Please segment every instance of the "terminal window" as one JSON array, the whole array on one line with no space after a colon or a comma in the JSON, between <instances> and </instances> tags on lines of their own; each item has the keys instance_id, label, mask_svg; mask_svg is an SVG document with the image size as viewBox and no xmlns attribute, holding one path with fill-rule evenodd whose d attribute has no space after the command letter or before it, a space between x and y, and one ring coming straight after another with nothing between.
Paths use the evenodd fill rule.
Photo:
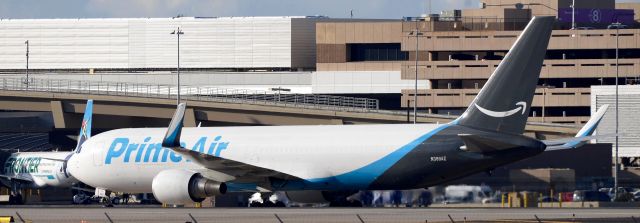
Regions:
<instances>
[{"instance_id":1,"label":"terminal window","mask_svg":"<svg viewBox=\"0 0 640 223\"><path fill-rule=\"evenodd\" d=\"M401 51L401 43L371 43L369 44L348 44L347 49L348 61L401 61L408 60L408 52Z\"/></svg>"}]
</instances>

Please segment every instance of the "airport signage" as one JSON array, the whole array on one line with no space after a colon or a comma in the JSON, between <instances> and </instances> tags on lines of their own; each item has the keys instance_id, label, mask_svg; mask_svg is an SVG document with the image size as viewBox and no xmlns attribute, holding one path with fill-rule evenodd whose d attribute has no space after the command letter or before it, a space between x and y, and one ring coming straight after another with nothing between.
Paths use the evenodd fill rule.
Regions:
<instances>
[{"instance_id":1,"label":"airport signage","mask_svg":"<svg viewBox=\"0 0 640 223\"><path fill-rule=\"evenodd\" d=\"M602 9L596 8L592 9L586 8L575 8L575 22L580 23L589 23L610 24L614 22L620 22L624 24L629 24L634 22L634 11L626 9ZM558 21L565 22L572 23L572 12L573 12L571 8L560 8L558 11Z\"/></svg>"}]
</instances>

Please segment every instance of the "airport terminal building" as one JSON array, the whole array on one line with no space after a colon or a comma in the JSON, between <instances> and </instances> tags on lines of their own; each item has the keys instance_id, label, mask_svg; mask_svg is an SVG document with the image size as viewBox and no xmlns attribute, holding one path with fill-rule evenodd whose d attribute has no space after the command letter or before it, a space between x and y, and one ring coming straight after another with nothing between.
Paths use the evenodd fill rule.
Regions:
<instances>
[{"instance_id":1,"label":"airport terminal building","mask_svg":"<svg viewBox=\"0 0 640 223\"><path fill-rule=\"evenodd\" d=\"M618 83L625 85L624 110L620 117L626 128L635 131L640 124L632 115L637 111L640 92L635 86L640 82L640 3L617 3L613 0L577 0L575 30L571 20L571 0L532 0L523 5L517 0L483 0L480 8L446 11L441 13L400 19L334 19L321 16L128 18L91 19L0 19L0 78L24 77L27 66L31 78L112 82L169 86L176 82L175 70L180 60L182 85L245 89L274 93L276 88L293 94L350 96L380 99L380 110L397 113L417 107L418 112L453 116L461 114L478 93L531 18L538 15L557 16L557 20L552 34L528 121L560 126L575 126L584 124L600 104L611 103L611 86L616 82L616 70L619 75ZM225 108L213 108L209 110L190 111L193 124L200 117L221 117L206 124L217 125L226 121L250 125L306 124L352 124L367 123L360 116L348 121L333 117L311 118L305 114L283 112L284 108L270 108L263 110L233 110ZM80 111L81 100L75 98L71 102L53 101L33 110L42 111L55 108L61 112L29 114L20 109L4 112L0 121L24 122L28 126L39 126L32 132L43 131L40 122L28 123L36 119L52 123L50 127L76 133L69 123L58 124L54 116ZM123 117L102 113L110 121L97 121L96 126L108 126L107 131L113 123L131 123L129 127L155 126L149 122L171 116L173 101L163 104L147 98L138 100L144 102L148 113L158 113L157 117ZM547 164L562 164L567 155L576 157L567 168L582 168L592 163L579 160L597 154L604 169L598 169L598 177L609 179L610 153L546 155L547 162L535 167L545 168ZM640 167L640 144L632 135L622 139L625 166ZM610 110L598 131L611 131L613 118ZM111 112L131 112L113 103L100 109ZM37 137L38 146L47 146L50 136L45 134ZM640 171L628 172L629 179L640 181ZM183 33L179 38L179 59L178 54L178 36L172 34L179 26ZM581 169L574 176L592 178ZM615 21L621 22L620 30L609 25ZM504 168L499 171L505 179L510 172ZM619 49L619 60L615 59L615 49ZM527 162L513 168L527 168ZM391 121L373 118L383 124ZM610 139L598 142L613 143ZM322 112L313 111L312 116Z\"/></svg>"},{"instance_id":2,"label":"airport terminal building","mask_svg":"<svg viewBox=\"0 0 640 223\"><path fill-rule=\"evenodd\" d=\"M590 114L590 85L613 85L616 69L615 57L616 41L619 49L619 81L623 84L636 84L640 76L640 53L639 4L627 3L616 4L614 0L577 2L576 30L571 30L570 1L531 1L524 5L515 1L485 0L479 9L452 10L423 17L408 17L402 20L354 19L333 19L321 16L275 17L228 17L196 18L192 17L109 19L0 19L0 72L20 77L26 68L25 41L29 41L29 69L48 78L140 82L155 84L174 84L172 77L178 60L176 35L169 34L180 26L184 33L180 38L180 64L186 84L261 90L284 88L294 93L348 95L380 99L384 109L403 110L417 105L419 112L458 116L471 101L532 16L552 15L558 18L541 73L541 77L530 114L530 122L581 124L587 121ZM625 25L620 30L606 29L615 19ZM66 75L94 73L99 75Z\"/></svg>"},{"instance_id":3,"label":"airport terminal building","mask_svg":"<svg viewBox=\"0 0 640 223\"><path fill-rule=\"evenodd\" d=\"M516 6L520 1L484 1L482 9L457 10L418 18L406 18L402 21L388 22L322 22L317 24L317 74L314 92L329 93L337 88L326 87L325 83L340 83L344 79L350 80L368 73L382 72L400 74L402 80L415 80L417 63L418 101L414 102L414 86L402 90L401 106L405 108L413 107L414 103L424 112L459 115L466 108L498 65L530 18L537 15L552 15L558 17L550 42L530 116L529 121L539 122L580 124L586 122L590 115L590 85L614 85L616 68L615 60L616 38L619 46L619 75L621 84L636 84L640 75L640 30L638 24L638 12L634 13L633 6L637 11L640 4L615 4L614 0L602 1L576 1L577 11L581 13L576 19L577 29L571 31L571 16L565 15L571 1L531 1L527 4ZM627 26L616 35L617 30L606 28L616 18ZM609 17L598 18L599 12Z\"/></svg>"},{"instance_id":4,"label":"airport terminal building","mask_svg":"<svg viewBox=\"0 0 640 223\"><path fill-rule=\"evenodd\" d=\"M0 54L0 67L4 70L25 70L25 41L29 40L29 68L37 70L101 70L145 71L173 69L177 66L177 42L176 35L169 34L178 27L185 33L180 36L180 66L185 69L285 70L310 70L315 67L314 28L317 21L325 19L324 17L230 17L210 18L177 17L173 18L129 18L87 19L0 19L0 46L3 50Z\"/></svg>"},{"instance_id":5,"label":"airport terminal building","mask_svg":"<svg viewBox=\"0 0 640 223\"><path fill-rule=\"evenodd\" d=\"M570 1L533 1L523 5L515 1L497 1L487 0L477 9L454 10L422 17L408 17L402 20L350 19L332 19L320 16L302 17L236 17L204 18L183 17L169 18L95 19L4 19L0 21L0 48L0 72L19 74L26 68L25 40L29 40L29 67L32 71L55 73L46 78L147 82L155 80L159 84L171 84L176 81L168 77L177 65L177 38L169 33L179 27L185 32L180 37L180 67L189 73L183 74L187 85L201 85L260 90L285 88L295 93L345 95L380 99L384 109L407 109L417 105L419 112L458 116L471 101L532 16L552 15L558 18L551 40L530 114L530 122L581 124L587 121L590 114L590 85L614 85L616 68L615 59L616 41L619 49L619 81L623 84L636 84L640 76L640 33L637 10L640 4L625 3L617 4L613 1L577 1L576 30L571 30ZM615 19L625 25L621 30L606 29ZM93 76L63 75L68 72L106 74ZM418 92L414 90L416 81Z\"/></svg>"}]
</instances>

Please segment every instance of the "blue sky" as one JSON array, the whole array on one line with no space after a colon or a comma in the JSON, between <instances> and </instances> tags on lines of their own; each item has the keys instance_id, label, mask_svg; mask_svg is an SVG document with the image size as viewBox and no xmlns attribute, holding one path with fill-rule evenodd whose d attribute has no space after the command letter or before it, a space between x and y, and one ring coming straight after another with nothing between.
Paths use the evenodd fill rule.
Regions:
<instances>
[{"instance_id":1,"label":"blue sky","mask_svg":"<svg viewBox=\"0 0 640 223\"><path fill-rule=\"evenodd\" d=\"M419 15L428 11L428 0L0 0L0 17L5 18L100 18L123 17L170 17L180 14L187 16L276 16L299 15L326 15L334 18L349 17L350 10L354 10L354 18L400 18L404 16L412 16ZM431 6L433 14L443 10L478 7L479 0L432 0ZM619 2L640 2L640 0L624 0Z\"/></svg>"}]
</instances>

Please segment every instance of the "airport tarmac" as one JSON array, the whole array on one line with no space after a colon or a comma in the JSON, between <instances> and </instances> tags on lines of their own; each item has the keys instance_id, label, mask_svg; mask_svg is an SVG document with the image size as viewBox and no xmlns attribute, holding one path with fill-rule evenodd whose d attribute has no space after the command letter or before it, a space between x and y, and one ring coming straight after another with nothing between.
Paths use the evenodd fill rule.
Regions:
<instances>
[{"instance_id":1,"label":"airport tarmac","mask_svg":"<svg viewBox=\"0 0 640 223\"><path fill-rule=\"evenodd\" d=\"M640 222L640 209L636 208L561 209L545 209L541 208L521 209L507 209L495 208L491 209L471 208L460 209L442 208L250 208L148 208L144 207L128 208L107 208L70 206L66 207L28 208L0 207L0 215L4 216L9 215L14 216L17 222L21 222L16 213L17 211L24 221L39 222L149 222L253 222L271 222L275 223L302 222L407 222L452 222L449 216L456 222L473 222L490 222L500 220L517 220L508 222L567 222Z\"/></svg>"}]
</instances>

